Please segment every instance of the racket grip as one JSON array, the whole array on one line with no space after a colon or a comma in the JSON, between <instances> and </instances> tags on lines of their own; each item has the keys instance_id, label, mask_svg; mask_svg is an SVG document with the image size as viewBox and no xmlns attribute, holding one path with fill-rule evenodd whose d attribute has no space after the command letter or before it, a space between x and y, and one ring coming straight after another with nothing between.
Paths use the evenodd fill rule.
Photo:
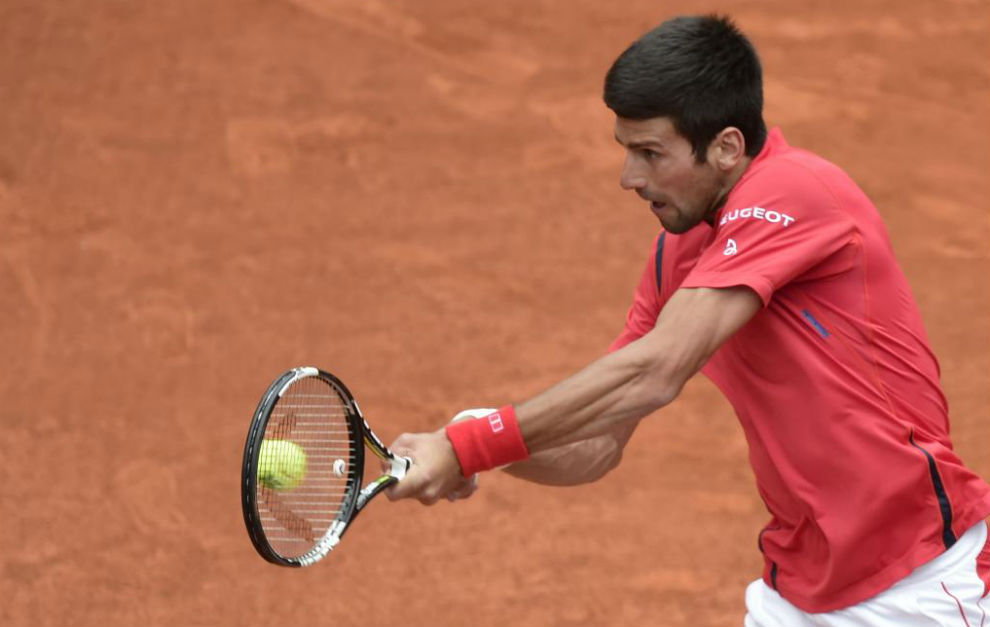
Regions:
<instances>
[{"instance_id":1,"label":"racket grip","mask_svg":"<svg viewBox=\"0 0 990 627\"><path fill-rule=\"evenodd\" d=\"M390 461L391 467L388 474L392 475L397 480L401 481L406 475L412 464L411 458L405 457L393 456Z\"/></svg>"}]
</instances>

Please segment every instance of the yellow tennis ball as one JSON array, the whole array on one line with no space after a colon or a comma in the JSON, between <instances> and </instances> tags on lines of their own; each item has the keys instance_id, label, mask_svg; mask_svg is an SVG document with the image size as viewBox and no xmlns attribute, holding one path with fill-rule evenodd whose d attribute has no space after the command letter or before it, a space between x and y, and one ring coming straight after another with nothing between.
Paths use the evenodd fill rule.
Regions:
<instances>
[{"instance_id":1,"label":"yellow tennis ball","mask_svg":"<svg viewBox=\"0 0 990 627\"><path fill-rule=\"evenodd\" d=\"M307 457L302 447L292 441L277 439L263 439L259 451L258 474L258 481L266 487L279 491L292 489L298 486L305 477L307 465Z\"/></svg>"}]
</instances>

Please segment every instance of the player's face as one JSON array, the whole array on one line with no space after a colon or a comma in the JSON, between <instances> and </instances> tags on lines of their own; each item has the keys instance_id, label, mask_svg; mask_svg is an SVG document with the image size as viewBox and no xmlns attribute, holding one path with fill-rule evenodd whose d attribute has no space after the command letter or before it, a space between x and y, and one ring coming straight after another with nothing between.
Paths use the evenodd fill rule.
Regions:
<instances>
[{"instance_id":1,"label":"player's face","mask_svg":"<svg viewBox=\"0 0 990 627\"><path fill-rule=\"evenodd\" d=\"M635 192L650 203L650 207L665 229L673 233L684 233L712 215L722 199L726 176L707 159L700 164L693 153L691 143L676 131L670 118L664 117L636 120L617 117L615 124L615 138L626 150L626 157L620 179L621 187Z\"/></svg>"}]
</instances>

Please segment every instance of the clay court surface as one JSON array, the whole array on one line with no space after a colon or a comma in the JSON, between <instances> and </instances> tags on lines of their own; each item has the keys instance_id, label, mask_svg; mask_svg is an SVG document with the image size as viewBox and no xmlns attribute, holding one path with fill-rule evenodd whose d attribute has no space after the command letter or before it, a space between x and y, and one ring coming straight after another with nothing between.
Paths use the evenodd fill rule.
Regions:
<instances>
[{"instance_id":1,"label":"clay court surface","mask_svg":"<svg viewBox=\"0 0 990 627\"><path fill-rule=\"evenodd\" d=\"M686 12L728 11L754 40L765 64L767 116L791 141L844 165L878 204L921 307L942 371L957 450L984 477L990 476L988 345L990 206L990 6L986 1L684 2L273 0L136 2L128 0L0 0L0 341L3 363L0 444L0 625L42 625L601 626L726 626L742 624L744 586L761 572L755 536L768 516L756 493L741 432L729 407L706 380L693 380L677 403L643 423L618 470L593 486L550 490L491 474L473 499L455 504L373 503L329 560L306 571L276 568L257 557L242 527L238 482L243 441L252 412L269 381L291 365L315 364L340 374L386 442L404 431L433 429L462 408L520 401L597 357L617 333L658 225L642 201L617 186L622 154L599 96L604 72L624 46L664 18Z\"/></svg>"}]
</instances>

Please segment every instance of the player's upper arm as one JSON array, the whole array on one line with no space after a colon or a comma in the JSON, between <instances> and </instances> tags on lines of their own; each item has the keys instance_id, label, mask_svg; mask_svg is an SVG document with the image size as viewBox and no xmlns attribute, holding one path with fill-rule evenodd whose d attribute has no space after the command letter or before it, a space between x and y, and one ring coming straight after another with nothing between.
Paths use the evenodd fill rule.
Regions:
<instances>
[{"instance_id":1,"label":"player's upper arm","mask_svg":"<svg viewBox=\"0 0 990 627\"><path fill-rule=\"evenodd\" d=\"M763 307L763 302L758 294L744 285L722 288L681 288L674 293L661 311L654 329L626 349L642 351L643 358L649 363L651 384L658 385L663 404L669 403L680 391L686 381L700 370L715 351Z\"/></svg>"}]
</instances>

